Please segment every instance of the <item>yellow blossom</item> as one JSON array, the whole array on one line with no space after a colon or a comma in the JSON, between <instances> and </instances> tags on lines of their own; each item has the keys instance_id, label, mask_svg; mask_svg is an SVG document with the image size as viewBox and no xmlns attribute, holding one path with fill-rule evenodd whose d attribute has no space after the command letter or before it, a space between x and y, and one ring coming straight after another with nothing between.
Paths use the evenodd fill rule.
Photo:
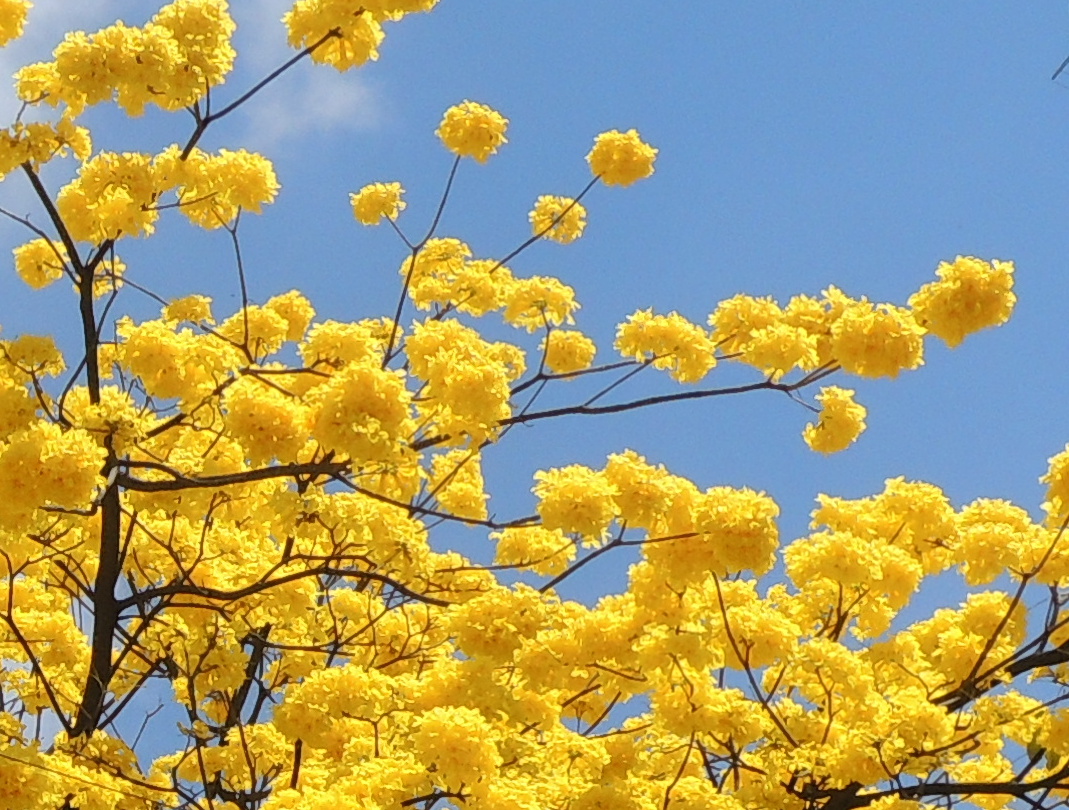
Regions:
<instances>
[{"instance_id":1,"label":"yellow blossom","mask_svg":"<svg viewBox=\"0 0 1069 810\"><path fill-rule=\"evenodd\" d=\"M543 195L538 198L529 216L533 234L564 244L572 242L581 237L586 225L586 208L572 198Z\"/></svg>"},{"instance_id":2,"label":"yellow blossom","mask_svg":"<svg viewBox=\"0 0 1069 810\"><path fill-rule=\"evenodd\" d=\"M1009 319L1016 301L1016 295L1012 292L1014 281L1014 263L995 260L989 262L972 257L958 256L953 263L941 262L936 272L941 280L925 285L908 300L918 323L932 333L943 339L952 347L959 345L967 335L988 327L1001 325Z\"/></svg>"},{"instance_id":3,"label":"yellow blossom","mask_svg":"<svg viewBox=\"0 0 1069 810\"><path fill-rule=\"evenodd\" d=\"M350 200L355 218L364 225L378 225L384 217L394 221L407 204L400 198L404 191L400 183L396 182L389 183L377 183L366 185L357 192L350 195Z\"/></svg>"},{"instance_id":4,"label":"yellow blossom","mask_svg":"<svg viewBox=\"0 0 1069 810\"><path fill-rule=\"evenodd\" d=\"M1044 507L1048 514L1048 520L1056 526L1069 517L1069 443L1064 450L1050 458L1048 470L1039 480L1047 485Z\"/></svg>"},{"instance_id":5,"label":"yellow blossom","mask_svg":"<svg viewBox=\"0 0 1069 810\"><path fill-rule=\"evenodd\" d=\"M329 0L297 0L282 19L287 29L289 45L296 48L309 48L318 45L311 53L312 60L331 65L341 72L378 59L380 46L385 36L381 23L370 13L355 13L350 5Z\"/></svg>"},{"instance_id":6,"label":"yellow blossom","mask_svg":"<svg viewBox=\"0 0 1069 810\"><path fill-rule=\"evenodd\" d=\"M437 135L448 149L459 157L470 156L482 164L507 141L505 134L509 121L499 113L486 105L470 101L465 101L448 109L437 131Z\"/></svg>"},{"instance_id":7,"label":"yellow blossom","mask_svg":"<svg viewBox=\"0 0 1069 810\"><path fill-rule=\"evenodd\" d=\"M769 297L759 298L741 294L720 302L716 309L708 318L708 322L712 327L712 338L718 348L729 354L745 351L749 346L755 334L762 330L773 328L783 320L784 313L777 303Z\"/></svg>"},{"instance_id":8,"label":"yellow blossom","mask_svg":"<svg viewBox=\"0 0 1069 810\"><path fill-rule=\"evenodd\" d=\"M37 238L14 249L15 268L21 278L30 286L37 290L47 286L62 277L68 258L66 250L62 244L41 238Z\"/></svg>"},{"instance_id":9,"label":"yellow blossom","mask_svg":"<svg viewBox=\"0 0 1069 810\"><path fill-rule=\"evenodd\" d=\"M502 294L505 306L504 319L510 325L526 329L529 333L552 326L574 322L573 315L580 307L575 298L574 289L555 278L535 276L527 279L515 279Z\"/></svg>"},{"instance_id":10,"label":"yellow blossom","mask_svg":"<svg viewBox=\"0 0 1069 810\"><path fill-rule=\"evenodd\" d=\"M626 186L651 175L654 171L653 166L658 150L643 142L636 130L632 129L624 133L614 130L602 133L596 137L594 146L586 158L594 175L600 178L605 184Z\"/></svg>"},{"instance_id":11,"label":"yellow blossom","mask_svg":"<svg viewBox=\"0 0 1069 810\"><path fill-rule=\"evenodd\" d=\"M211 298L201 295L190 295L172 301L162 309L162 316L165 320L176 323L181 321L214 323L211 313Z\"/></svg>"},{"instance_id":12,"label":"yellow blossom","mask_svg":"<svg viewBox=\"0 0 1069 810\"><path fill-rule=\"evenodd\" d=\"M415 430L410 410L411 396L405 387L403 373L363 364L354 364L338 372L326 385L309 395L313 400L311 435L326 448L336 450L360 464L375 461L395 460L403 451L402 442Z\"/></svg>"},{"instance_id":13,"label":"yellow blossom","mask_svg":"<svg viewBox=\"0 0 1069 810\"><path fill-rule=\"evenodd\" d=\"M543 526L525 526L521 527L509 527L490 536L497 541L495 560L497 564L528 568L536 573L544 575L553 575L561 573L576 556L576 546L560 529L550 530Z\"/></svg>"},{"instance_id":14,"label":"yellow blossom","mask_svg":"<svg viewBox=\"0 0 1069 810\"><path fill-rule=\"evenodd\" d=\"M835 359L847 372L866 377L897 377L902 370L914 369L923 364L923 328L917 324L911 312L903 308L884 304L876 306L862 301L848 306L831 327L831 351Z\"/></svg>"},{"instance_id":15,"label":"yellow blossom","mask_svg":"<svg viewBox=\"0 0 1069 810\"><path fill-rule=\"evenodd\" d=\"M842 451L854 442L865 428L866 409L853 400L855 391L832 386L822 388L816 398L822 406L818 423L808 423L803 434L806 443L814 450L827 454Z\"/></svg>"},{"instance_id":16,"label":"yellow blossom","mask_svg":"<svg viewBox=\"0 0 1069 810\"><path fill-rule=\"evenodd\" d=\"M0 45L5 45L12 40L21 36L27 13L32 4L27 0L1 0L0 5Z\"/></svg>"},{"instance_id":17,"label":"yellow blossom","mask_svg":"<svg viewBox=\"0 0 1069 810\"><path fill-rule=\"evenodd\" d=\"M430 491L444 510L459 517L485 521L488 515L486 503L490 497L486 494L479 453L465 449L454 449L442 455L435 456L432 462L432 471L429 483Z\"/></svg>"},{"instance_id":18,"label":"yellow blossom","mask_svg":"<svg viewBox=\"0 0 1069 810\"><path fill-rule=\"evenodd\" d=\"M698 382L716 365L715 346L706 332L677 313L673 312L666 315L655 315L651 309L632 314L626 323L620 324L617 329L616 348L624 356L642 362L650 361L655 368L668 369L672 377L681 382Z\"/></svg>"},{"instance_id":19,"label":"yellow blossom","mask_svg":"<svg viewBox=\"0 0 1069 810\"><path fill-rule=\"evenodd\" d=\"M617 512L617 507L614 498L617 493L616 489L603 474L581 465L571 465L566 467L535 473L537 484L532 491L539 499L538 512L546 529L578 534L588 543L599 544L604 538Z\"/></svg>"},{"instance_id":20,"label":"yellow blossom","mask_svg":"<svg viewBox=\"0 0 1069 810\"><path fill-rule=\"evenodd\" d=\"M545 365L552 374L568 374L584 370L590 367L596 354L595 344L587 335L575 330L552 330L542 342L540 347L545 353Z\"/></svg>"}]
</instances>

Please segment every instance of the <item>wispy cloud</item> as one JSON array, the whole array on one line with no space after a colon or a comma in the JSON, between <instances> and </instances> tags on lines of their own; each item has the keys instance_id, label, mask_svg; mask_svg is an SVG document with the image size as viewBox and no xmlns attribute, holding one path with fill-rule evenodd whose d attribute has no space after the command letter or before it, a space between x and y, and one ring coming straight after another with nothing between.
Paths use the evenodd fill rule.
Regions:
<instances>
[{"instance_id":1,"label":"wispy cloud","mask_svg":"<svg viewBox=\"0 0 1069 810\"><path fill-rule=\"evenodd\" d=\"M317 66L293 80L286 81L266 92L264 97L251 105L246 115L247 129L242 140L255 148L268 148L310 133L353 132L374 128L380 119L379 107L374 94L365 83L350 75L338 74L330 67Z\"/></svg>"}]
</instances>

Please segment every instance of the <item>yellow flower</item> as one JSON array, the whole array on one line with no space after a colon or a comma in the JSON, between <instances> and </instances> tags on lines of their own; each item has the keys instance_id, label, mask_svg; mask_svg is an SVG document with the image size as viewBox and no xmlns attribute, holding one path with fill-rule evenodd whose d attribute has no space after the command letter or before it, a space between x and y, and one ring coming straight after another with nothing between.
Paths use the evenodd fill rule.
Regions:
<instances>
[{"instance_id":1,"label":"yellow flower","mask_svg":"<svg viewBox=\"0 0 1069 810\"><path fill-rule=\"evenodd\" d=\"M539 499L537 510L546 529L581 534L584 539L599 544L604 537L617 512L617 507L614 498L618 491L603 474L582 465L571 465L566 467L536 472L535 479L539 482L532 490Z\"/></svg>"},{"instance_id":2,"label":"yellow flower","mask_svg":"<svg viewBox=\"0 0 1069 810\"><path fill-rule=\"evenodd\" d=\"M404 190L400 183L396 182L389 183L375 183L364 186L359 192L350 194L350 201L352 205L354 217L361 223L365 225L378 225L384 217L395 221L401 211L406 207L406 203L401 199Z\"/></svg>"},{"instance_id":3,"label":"yellow flower","mask_svg":"<svg viewBox=\"0 0 1069 810\"><path fill-rule=\"evenodd\" d=\"M507 142L505 134L509 122L500 113L485 105L467 100L448 109L436 133L446 147L459 157L470 156L483 164L503 144Z\"/></svg>"},{"instance_id":4,"label":"yellow flower","mask_svg":"<svg viewBox=\"0 0 1069 810\"><path fill-rule=\"evenodd\" d=\"M671 376L680 382L698 382L716 365L715 346L707 333L698 326L675 312L664 315L654 315L650 309L632 314L626 323L618 325L615 347L622 355L640 362L652 361L653 368L669 369Z\"/></svg>"},{"instance_id":5,"label":"yellow flower","mask_svg":"<svg viewBox=\"0 0 1069 810\"><path fill-rule=\"evenodd\" d=\"M563 572L576 555L576 546L559 530L549 530L542 526L509 527L498 533L493 533L489 536L497 542L495 564L528 568L538 574L545 575L554 575Z\"/></svg>"},{"instance_id":6,"label":"yellow flower","mask_svg":"<svg viewBox=\"0 0 1069 810\"><path fill-rule=\"evenodd\" d=\"M195 148L181 168L182 182L178 194L181 212L193 223L205 229L219 228L233 221L241 209L260 213L263 204L272 202L280 187L272 164L268 159L257 153L251 153L243 149L234 151L222 149L215 156ZM155 173L159 174L163 168L154 168Z\"/></svg>"},{"instance_id":7,"label":"yellow flower","mask_svg":"<svg viewBox=\"0 0 1069 810\"><path fill-rule=\"evenodd\" d=\"M5 45L12 40L22 35L26 16L31 4L28 0L0 0L0 45Z\"/></svg>"},{"instance_id":8,"label":"yellow flower","mask_svg":"<svg viewBox=\"0 0 1069 810\"><path fill-rule=\"evenodd\" d=\"M299 451L304 447L309 435L310 409L278 388L255 378L246 376L239 379L227 389L222 401L224 409L224 423L230 436L242 445L251 464L260 465L275 458L287 462L295 460Z\"/></svg>"},{"instance_id":9,"label":"yellow flower","mask_svg":"<svg viewBox=\"0 0 1069 810\"><path fill-rule=\"evenodd\" d=\"M586 225L586 208L571 198L555 196L541 195L529 215L533 234L564 244L570 243L581 236Z\"/></svg>"},{"instance_id":10,"label":"yellow flower","mask_svg":"<svg viewBox=\"0 0 1069 810\"><path fill-rule=\"evenodd\" d=\"M596 346L590 338L576 330L555 330L544 339L540 347L545 353L545 363L550 372L557 374L566 374L587 369L591 366L596 352Z\"/></svg>"},{"instance_id":11,"label":"yellow flower","mask_svg":"<svg viewBox=\"0 0 1069 810\"><path fill-rule=\"evenodd\" d=\"M576 300L574 289L555 278L535 276L527 279L516 279L504 294L505 311L504 320L512 326L525 329L530 333L551 326L558 326L564 323L573 323L573 313L581 307Z\"/></svg>"},{"instance_id":12,"label":"yellow flower","mask_svg":"<svg viewBox=\"0 0 1069 810\"><path fill-rule=\"evenodd\" d=\"M496 746L497 734L494 728L477 710L461 706L457 707L436 707L423 714L410 738L410 750L417 760L428 768L436 785L444 789L458 790L464 785L470 790L480 790L501 765L502 760Z\"/></svg>"},{"instance_id":13,"label":"yellow flower","mask_svg":"<svg viewBox=\"0 0 1069 810\"><path fill-rule=\"evenodd\" d=\"M615 497L621 519L626 521L628 526L653 531L670 507L679 488L678 481L662 466L655 467L647 463L645 458L632 450L627 450L622 453L610 455L604 473L607 479L617 490Z\"/></svg>"},{"instance_id":14,"label":"yellow flower","mask_svg":"<svg viewBox=\"0 0 1069 810\"><path fill-rule=\"evenodd\" d=\"M743 360L769 376L778 378L797 367L807 370L812 370L818 366L818 358L817 339L803 328L782 323L777 323L772 326L756 330L742 353Z\"/></svg>"},{"instance_id":15,"label":"yellow flower","mask_svg":"<svg viewBox=\"0 0 1069 810\"><path fill-rule=\"evenodd\" d=\"M1050 458L1048 472L1038 480L1042 483L1046 483L1048 487L1043 507L1048 513L1049 520L1053 523L1059 523L1069 516L1069 443L1063 451Z\"/></svg>"},{"instance_id":16,"label":"yellow flower","mask_svg":"<svg viewBox=\"0 0 1069 810\"><path fill-rule=\"evenodd\" d=\"M315 310L305 296L296 290L292 290L286 293L273 297L264 304L264 309L273 312L287 323L286 340L297 341L303 338L315 314Z\"/></svg>"},{"instance_id":17,"label":"yellow flower","mask_svg":"<svg viewBox=\"0 0 1069 810\"><path fill-rule=\"evenodd\" d=\"M485 490L480 454L471 450L458 448L433 458L429 487L442 509L456 516L477 520L485 520L488 516L486 504L489 498Z\"/></svg>"},{"instance_id":18,"label":"yellow flower","mask_svg":"<svg viewBox=\"0 0 1069 810\"><path fill-rule=\"evenodd\" d=\"M936 272L940 280L925 285L908 300L918 323L953 347L958 346L968 334L988 327L1001 325L1008 320L1016 302L1016 295L1012 292L1014 267L1013 263L994 260L990 263L973 257L959 256L951 263L941 262Z\"/></svg>"},{"instance_id":19,"label":"yellow flower","mask_svg":"<svg viewBox=\"0 0 1069 810\"><path fill-rule=\"evenodd\" d=\"M822 405L819 422L815 424L811 423L806 426L803 435L806 442L813 450L827 454L841 451L854 442L865 428L866 409L853 400L854 391L833 386L823 388L816 398Z\"/></svg>"},{"instance_id":20,"label":"yellow flower","mask_svg":"<svg viewBox=\"0 0 1069 810\"><path fill-rule=\"evenodd\" d=\"M74 240L94 242L126 236L151 235L160 212L154 204L156 196L152 178L151 156L145 154L102 152L80 166L77 177L60 190L56 204Z\"/></svg>"},{"instance_id":21,"label":"yellow flower","mask_svg":"<svg viewBox=\"0 0 1069 810\"><path fill-rule=\"evenodd\" d=\"M11 341L0 341L0 357L15 367L24 374L57 376L65 370L66 366L63 356L51 336L23 335Z\"/></svg>"},{"instance_id":22,"label":"yellow flower","mask_svg":"<svg viewBox=\"0 0 1069 810\"><path fill-rule=\"evenodd\" d=\"M835 359L847 372L866 377L897 376L903 369L914 369L923 364L923 328L919 326L909 310L887 304L875 306L865 300L850 304L831 327L831 350Z\"/></svg>"},{"instance_id":23,"label":"yellow flower","mask_svg":"<svg viewBox=\"0 0 1069 810\"><path fill-rule=\"evenodd\" d=\"M716 309L708 318L708 322L712 329L712 337L718 348L727 353L732 354L746 351L754 337L759 331L772 328L784 320L784 312L771 297L759 298L743 294L739 294L719 303Z\"/></svg>"},{"instance_id":24,"label":"yellow flower","mask_svg":"<svg viewBox=\"0 0 1069 810\"><path fill-rule=\"evenodd\" d=\"M311 58L316 62L329 64L341 72L378 59L378 48L385 36L382 26L372 14L356 13L350 3L329 2L331 0L297 0L281 20L287 29L289 45L296 48L308 48L321 42L320 46L311 52ZM338 32L332 37L331 32Z\"/></svg>"},{"instance_id":25,"label":"yellow flower","mask_svg":"<svg viewBox=\"0 0 1069 810\"><path fill-rule=\"evenodd\" d=\"M37 238L14 249L14 258L16 270L21 278L34 289L40 289L49 285L61 277L68 257L66 250L62 244L41 238Z\"/></svg>"},{"instance_id":26,"label":"yellow flower","mask_svg":"<svg viewBox=\"0 0 1069 810\"><path fill-rule=\"evenodd\" d=\"M403 442L415 430L410 411L411 394L405 389L404 373L382 369L372 364L354 364L337 373L326 386L314 392L311 436L328 449L334 449L359 463L396 460L401 454Z\"/></svg>"},{"instance_id":27,"label":"yellow flower","mask_svg":"<svg viewBox=\"0 0 1069 810\"><path fill-rule=\"evenodd\" d=\"M636 130L632 129L625 133L614 130L599 134L596 138L594 147L586 158L594 174L599 177L605 184L626 186L651 175L654 170L653 166L658 150L644 143Z\"/></svg>"}]
</instances>

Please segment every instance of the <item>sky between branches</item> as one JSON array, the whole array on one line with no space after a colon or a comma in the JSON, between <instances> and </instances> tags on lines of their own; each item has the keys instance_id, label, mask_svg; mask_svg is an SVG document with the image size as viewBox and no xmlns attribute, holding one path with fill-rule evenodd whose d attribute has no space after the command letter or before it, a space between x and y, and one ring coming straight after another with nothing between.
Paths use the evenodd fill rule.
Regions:
<instances>
[{"instance_id":1,"label":"sky between branches","mask_svg":"<svg viewBox=\"0 0 1069 810\"><path fill-rule=\"evenodd\" d=\"M826 459L807 449L800 436L809 412L772 393L683 404L607 418L572 418L514 432L485 458L493 511L506 518L531 512L532 471L575 461L601 467L607 454L630 447L704 487L723 484L766 490L782 505L784 542L803 533L817 492L856 497L881 491L884 479L900 475L939 484L958 507L980 496L1010 498L1038 517L1046 460L1069 441L1069 317L1067 193L1069 76L1051 83L1050 75L1069 51L1069 13L1063 4L883 4L679 3L670 14L651 14L649 4L600 1L527 3L443 0L436 10L388 28L380 62L345 75L305 63L203 139L203 149L255 147L274 160L283 188L278 202L240 227L254 301L298 286L326 318L353 319L392 312L404 248L387 227L363 228L352 220L347 194L370 182L399 180L409 191L400 226L412 235L425 230L452 159L432 135L445 108L466 98L488 103L510 118L509 144L484 167L465 161L440 233L467 240L478 257L501 257L528 236L527 213L538 194L577 194L590 177L583 159L597 131L635 127L660 151L655 176L629 189L598 188L586 199L591 225L576 245L538 244L511 263L518 274L554 274L575 287L583 304L579 322L609 361L614 325L637 309L676 310L701 323L719 301L741 292L787 298L835 284L851 295L900 303L932 276L937 263L961 253L1016 261L1019 303L1010 325L971 337L955 352L929 340L926 366L893 382L835 378L869 408L869 429L851 450ZM167 296L207 291L221 317L237 306L237 283L225 233L199 233L172 215L151 240L126 240L118 247L135 280ZM37 0L24 39L0 54L0 73L44 58L71 26L94 30L119 18L139 25L155 10L140 2ZM63 285L33 294L7 264L0 278L0 334L55 333L74 349L74 299ZM238 68L219 95L231 99L291 54L278 21L287 2L236 3ZM152 114L131 124L106 105L86 115L100 148L153 151L189 135L189 116ZM18 174L0 186L0 206L44 220ZM626 560L598 562L598 592L622 586ZM638 396L670 387L650 372L623 393ZM705 380L709 387L751 378L723 365ZM27 233L0 223L0 251L26 241ZM136 315L150 318L158 308L132 294L123 300ZM18 109L9 90L0 99L7 121Z\"/></svg>"}]
</instances>

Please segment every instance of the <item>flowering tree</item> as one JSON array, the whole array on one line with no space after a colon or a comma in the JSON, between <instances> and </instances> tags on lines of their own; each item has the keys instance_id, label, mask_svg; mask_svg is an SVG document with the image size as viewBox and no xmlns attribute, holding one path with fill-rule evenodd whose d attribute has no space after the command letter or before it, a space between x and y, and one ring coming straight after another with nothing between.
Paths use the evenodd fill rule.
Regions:
<instances>
[{"instance_id":1,"label":"flowering tree","mask_svg":"<svg viewBox=\"0 0 1069 810\"><path fill-rule=\"evenodd\" d=\"M582 200L597 184L628 186L652 174L657 152L634 131L600 133L587 157L593 178L576 197L541 196L531 213L531 236L502 259L476 259L463 241L438 234L438 216L417 240L400 227L403 189L395 182L371 183L350 198L359 223L388 223L405 243L396 311L347 323L316 321L311 302L294 290L216 320L205 295L163 301L160 318L137 323L120 312L128 292L148 292L117 254L124 238L150 236L162 215L237 234L239 216L271 202L279 189L270 161L256 153L198 148L204 132L307 57L344 71L376 57L384 22L431 10L437 0L299 0L283 20L297 56L261 83L228 97L218 87L233 67L232 24L225 0L176 0L139 28L122 24L66 37L50 61L21 68L15 90L40 119L0 132L0 173L31 185L47 225L3 211L29 231L13 262L29 287L72 282L82 346L66 358L50 336L26 335L0 342L0 800L2 808L313 808L336 807L635 808L904 808L963 800L994 809L1016 798L1036 808L1061 804L1069 787L1069 716L1064 709L1069 643L1063 583L1069 576L1069 449L1050 460L1045 523L1006 501L979 500L956 512L936 486L896 479L861 501L821 496L810 534L780 549L774 500L754 490L699 486L621 447L599 470L577 464L536 474L537 514L492 520L479 457L488 444L506 446L513 426L768 390L821 403L803 438L818 453L845 450L864 429L865 411L848 388L817 385L835 376L892 377L920 366L927 336L958 345L969 333L1007 321L1014 304L1012 263L958 256L902 306L853 298L836 288L783 303L741 294L719 304L705 325L641 309L618 326L615 360L597 362L594 342L574 326L575 290L556 278L516 276L507 265L537 239L574 242L586 225ZM194 116L182 141L156 154L95 152L80 114L107 102L137 116L149 105ZM447 110L437 132L458 170L489 159L506 141L507 119L487 106L467 101ZM626 589L590 606L561 600L554 589L592 559L625 546L640 550ZM898 628L893 619L917 591L954 566L974 589L962 606ZM494 544L493 562L465 559L440 535L451 523L480 528ZM620 397L619 383L650 366L683 386L645 400ZM605 382L594 398L539 410L539 395L576 377ZM186 716L179 726L134 713L145 693L165 694ZM751 367L753 383L724 389L702 382L727 361ZM0 37L21 34L29 2L0 0ZM56 190L41 177L42 166L72 156L77 170ZM491 341L477 326L497 313L518 331L516 341ZM135 749L146 731L167 753L148 759Z\"/></svg>"}]
</instances>

